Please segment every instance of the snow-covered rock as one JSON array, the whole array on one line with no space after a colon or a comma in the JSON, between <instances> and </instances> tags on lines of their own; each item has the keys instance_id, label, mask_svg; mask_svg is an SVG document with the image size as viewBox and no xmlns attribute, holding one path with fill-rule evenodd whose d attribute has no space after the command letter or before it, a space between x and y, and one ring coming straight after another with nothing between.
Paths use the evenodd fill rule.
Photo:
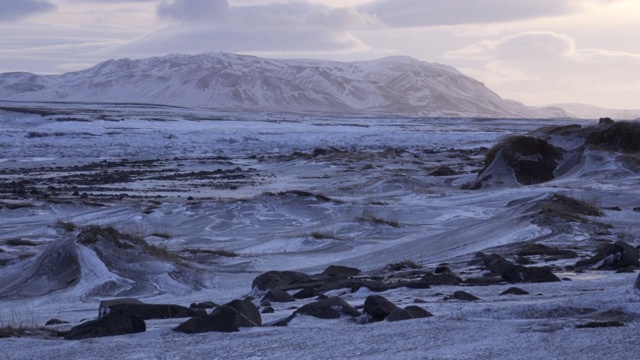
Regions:
<instances>
[{"instance_id":1,"label":"snow-covered rock","mask_svg":"<svg viewBox=\"0 0 640 360\"><path fill-rule=\"evenodd\" d=\"M134 60L128 59L110 60L81 71L57 75L42 76L28 73L0 73L0 99L27 101L57 101L143 103L212 108L235 111L302 112L420 116L481 117L562 117L568 115L560 108L532 108L515 101L505 100L478 81L448 66L423 62L409 57L389 57L370 61L352 62L336 62L320 60L277 60L225 53L206 53L197 55L173 55Z\"/></svg>"}]
</instances>

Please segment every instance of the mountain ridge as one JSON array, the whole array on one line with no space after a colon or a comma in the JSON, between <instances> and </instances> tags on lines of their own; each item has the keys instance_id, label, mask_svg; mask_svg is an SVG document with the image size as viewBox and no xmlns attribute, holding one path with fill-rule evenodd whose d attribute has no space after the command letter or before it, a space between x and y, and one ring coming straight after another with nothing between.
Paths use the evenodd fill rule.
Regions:
<instances>
[{"instance_id":1,"label":"mountain ridge","mask_svg":"<svg viewBox=\"0 0 640 360\"><path fill-rule=\"evenodd\" d=\"M385 115L464 117L570 117L570 114L558 108L534 108L515 101L503 99L480 82L447 65L427 63L407 56L395 56L366 61L342 62L323 60L279 60L227 53L204 53L195 55L174 54L140 59L114 59L105 61L83 70L56 75L39 75L22 72L0 74L0 99L24 101L129 102L211 108L227 111L257 111L300 113L304 112Z\"/></svg>"}]
</instances>

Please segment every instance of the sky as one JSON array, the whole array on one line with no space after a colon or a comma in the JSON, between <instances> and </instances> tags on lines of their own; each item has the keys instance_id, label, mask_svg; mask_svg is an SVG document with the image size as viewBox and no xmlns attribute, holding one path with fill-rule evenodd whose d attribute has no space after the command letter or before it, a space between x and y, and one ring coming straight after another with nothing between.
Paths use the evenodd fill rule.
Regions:
<instances>
[{"instance_id":1,"label":"sky","mask_svg":"<svg viewBox=\"0 0 640 360\"><path fill-rule=\"evenodd\" d=\"M56 74L84 69L102 61L117 58L140 58L178 53L229 52L275 58L310 58L343 61L359 61L394 55L407 55L423 61L449 65L480 81L504 98L516 100L535 106L558 103L582 103L617 109L640 109L640 0L266 0L0 0L0 72L24 71L42 74Z\"/></svg>"}]
</instances>

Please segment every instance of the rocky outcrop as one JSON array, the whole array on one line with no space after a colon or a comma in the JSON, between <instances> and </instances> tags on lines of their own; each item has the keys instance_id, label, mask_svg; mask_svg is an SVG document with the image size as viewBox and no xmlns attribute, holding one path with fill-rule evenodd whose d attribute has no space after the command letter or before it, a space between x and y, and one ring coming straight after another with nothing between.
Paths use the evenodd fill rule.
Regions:
<instances>
[{"instance_id":1,"label":"rocky outcrop","mask_svg":"<svg viewBox=\"0 0 640 360\"><path fill-rule=\"evenodd\" d=\"M564 150L553 145L542 139L528 136L514 136L506 139L488 151L485 157L485 165L479 174L477 180L467 186L470 189L478 189L493 185L528 185L546 182L555 178L554 172L563 156Z\"/></svg>"},{"instance_id":2,"label":"rocky outcrop","mask_svg":"<svg viewBox=\"0 0 640 360\"><path fill-rule=\"evenodd\" d=\"M531 283L552 282L561 281L548 267L528 267L521 265L517 265L510 262L497 254L493 254L488 256L483 257L482 261L487 269L493 273L500 276L505 281L513 283Z\"/></svg>"},{"instance_id":3,"label":"rocky outcrop","mask_svg":"<svg viewBox=\"0 0 640 360\"><path fill-rule=\"evenodd\" d=\"M172 330L177 332L181 332L190 334L194 333L213 332L237 332L240 328L247 327L256 327L261 326L262 322L260 312L250 300L235 300L213 310L209 315L193 317Z\"/></svg>"},{"instance_id":4,"label":"rocky outcrop","mask_svg":"<svg viewBox=\"0 0 640 360\"><path fill-rule=\"evenodd\" d=\"M383 297L379 295L369 295L365 301L364 308L364 312L369 315L370 315L373 321L381 321L387 318L394 310L398 309L398 307L390 301Z\"/></svg>"},{"instance_id":5,"label":"rocky outcrop","mask_svg":"<svg viewBox=\"0 0 640 360\"><path fill-rule=\"evenodd\" d=\"M579 268L595 267L600 270L617 270L625 268L636 269L640 268L640 254L637 248L623 241L618 241L613 244L601 248L595 255L588 259L578 261L574 267Z\"/></svg>"},{"instance_id":6,"label":"rocky outcrop","mask_svg":"<svg viewBox=\"0 0 640 360\"><path fill-rule=\"evenodd\" d=\"M144 320L155 319L182 318L206 315L206 311L203 309L188 308L183 306L171 304L152 304L128 302L124 302L111 305L105 311L107 314L111 312L122 310L138 316Z\"/></svg>"},{"instance_id":7,"label":"rocky outcrop","mask_svg":"<svg viewBox=\"0 0 640 360\"><path fill-rule=\"evenodd\" d=\"M136 315L125 310L118 310L110 313L96 320L86 322L72 328L65 334L64 338L68 340L79 340L89 338L110 336L137 333L146 331L146 325L143 319Z\"/></svg>"}]
</instances>

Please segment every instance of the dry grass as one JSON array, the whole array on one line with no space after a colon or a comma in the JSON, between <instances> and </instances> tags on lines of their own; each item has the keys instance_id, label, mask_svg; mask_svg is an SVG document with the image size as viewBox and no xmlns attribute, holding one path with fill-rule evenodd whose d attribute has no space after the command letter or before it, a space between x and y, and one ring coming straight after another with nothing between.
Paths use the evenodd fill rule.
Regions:
<instances>
[{"instance_id":1,"label":"dry grass","mask_svg":"<svg viewBox=\"0 0 640 360\"><path fill-rule=\"evenodd\" d=\"M312 237L317 240L342 240L342 239L331 232L321 231L314 231L309 235Z\"/></svg>"},{"instance_id":2,"label":"dry grass","mask_svg":"<svg viewBox=\"0 0 640 360\"><path fill-rule=\"evenodd\" d=\"M584 216L594 216L599 217L604 215L601 209L594 203L572 198L568 196L556 193L551 199L542 205L542 213L554 217L556 217L571 221L584 223L589 221Z\"/></svg>"},{"instance_id":3,"label":"dry grass","mask_svg":"<svg viewBox=\"0 0 640 360\"><path fill-rule=\"evenodd\" d=\"M387 219L377 216L370 214L365 214L361 216L356 219L360 222L365 222L374 224L379 225L384 225L389 226L394 228L398 228L401 226L399 222L397 220Z\"/></svg>"},{"instance_id":4,"label":"dry grass","mask_svg":"<svg viewBox=\"0 0 640 360\"><path fill-rule=\"evenodd\" d=\"M10 239L6 241L6 245L15 246L37 246L38 244L30 240L18 238L13 238L15 239Z\"/></svg>"},{"instance_id":5,"label":"dry grass","mask_svg":"<svg viewBox=\"0 0 640 360\"><path fill-rule=\"evenodd\" d=\"M235 252L222 249L209 249L194 248L190 249L181 250L192 255L205 254L209 254L218 256L223 257L238 257L239 255Z\"/></svg>"},{"instance_id":6,"label":"dry grass","mask_svg":"<svg viewBox=\"0 0 640 360\"><path fill-rule=\"evenodd\" d=\"M58 332L54 330L41 327L32 327L16 326L8 325L0 328L0 338L23 337L58 337Z\"/></svg>"},{"instance_id":7,"label":"dry grass","mask_svg":"<svg viewBox=\"0 0 640 360\"><path fill-rule=\"evenodd\" d=\"M175 262L180 264L184 259L167 249L166 247L154 245L147 242L140 236L129 233L121 232L110 226L88 225L78 236L78 243L89 245L95 244L99 241L103 241L111 243L117 247L123 249L131 249L138 248L146 253L158 258Z\"/></svg>"},{"instance_id":8,"label":"dry grass","mask_svg":"<svg viewBox=\"0 0 640 360\"><path fill-rule=\"evenodd\" d=\"M61 227L66 231L69 232L75 231L77 228L77 227L74 223L69 221L65 221L59 220L56 224Z\"/></svg>"}]
</instances>

